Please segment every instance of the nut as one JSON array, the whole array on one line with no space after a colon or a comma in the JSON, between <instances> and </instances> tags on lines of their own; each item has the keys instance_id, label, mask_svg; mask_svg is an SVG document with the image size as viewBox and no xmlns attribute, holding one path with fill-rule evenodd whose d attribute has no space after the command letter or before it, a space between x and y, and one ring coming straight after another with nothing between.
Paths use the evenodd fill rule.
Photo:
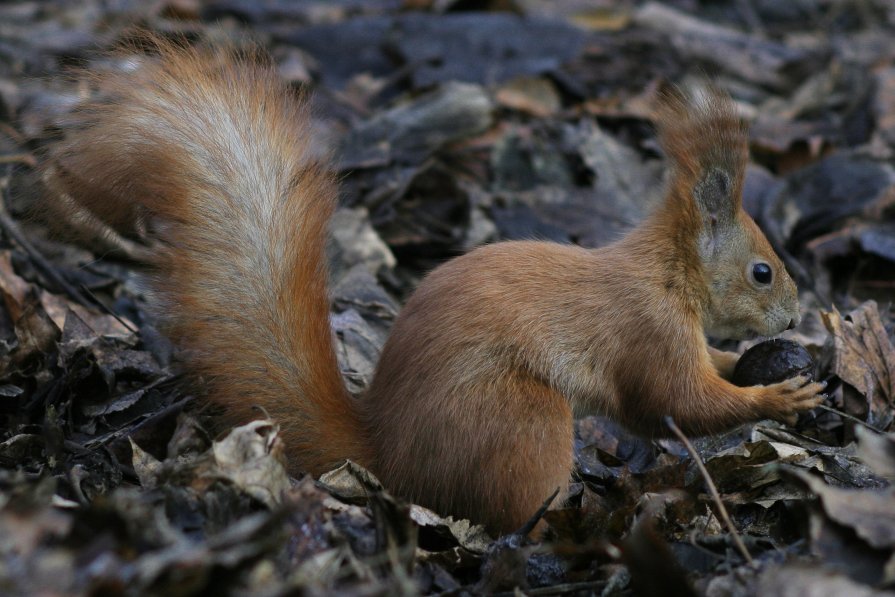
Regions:
<instances>
[{"instance_id":1,"label":"nut","mask_svg":"<svg viewBox=\"0 0 895 597\"><path fill-rule=\"evenodd\" d=\"M772 339L757 344L746 351L737 362L732 378L732 383L742 387L758 385L771 385L799 375L807 375L811 381L815 376L815 363L809 352L800 344L791 340L779 339Z\"/></svg>"}]
</instances>

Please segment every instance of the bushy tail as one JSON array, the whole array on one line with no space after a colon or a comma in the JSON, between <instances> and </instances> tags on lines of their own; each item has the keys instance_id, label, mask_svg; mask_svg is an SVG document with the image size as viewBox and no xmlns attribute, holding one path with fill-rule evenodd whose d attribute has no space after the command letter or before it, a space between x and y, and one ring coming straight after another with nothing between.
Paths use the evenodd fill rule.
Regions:
<instances>
[{"instance_id":1,"label":"bushy tail","mask_svg":"<svg viewBox=\"0 0 895 597\"><path fill-rule=\"evenodd\" d=\"M307 106L280 82L273 69L253 56L226 50L183 49L154 39L159 54L131 72L98 77L105 98L83 109L83 125L55 148L49 163L71 200L119 228L145 217L161 241L152 285L161 300L168 332L185 347L192 370L204 377L210 399L223 405L233 421L251 419L253 405L261 405L281 426L293 470L320 473L348 457L366 463L367 446L357 411L343 385L332 345L326 284L325 239L328 221L337 199L334 180L310 153Z\"/></svg>"}]
</instances>

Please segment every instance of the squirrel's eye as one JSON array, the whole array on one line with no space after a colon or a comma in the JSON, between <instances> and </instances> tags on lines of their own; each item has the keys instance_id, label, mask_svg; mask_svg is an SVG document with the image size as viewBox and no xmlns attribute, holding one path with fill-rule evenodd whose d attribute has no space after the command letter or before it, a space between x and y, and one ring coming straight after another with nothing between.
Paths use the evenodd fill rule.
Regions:
<instances>
[{"instance_id":1,"label":"squirrel's eye","mask_svg":"<svg viewBox=\"0 0 895 597\"><path fill-rule=\"evenodd\" d=\"M753 277L756 282L763 285L770 284L772 280L772 271L769 265L765 263L757 263L753 265L752 272Z\"/></svg>"}]
</instances>

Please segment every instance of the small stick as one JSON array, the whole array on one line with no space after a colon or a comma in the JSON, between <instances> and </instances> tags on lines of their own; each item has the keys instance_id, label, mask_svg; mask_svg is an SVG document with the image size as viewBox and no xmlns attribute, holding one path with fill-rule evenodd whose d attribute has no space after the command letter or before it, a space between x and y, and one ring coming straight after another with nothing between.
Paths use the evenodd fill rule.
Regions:
<instances>
[{"instance_id":1,"label":"small stick","mask_svg":"<svg viewBox=\"0 0 895 597\"><path fill-rule=\"evenodd\" d=\"M544 501L540 507L524 525L513 533L514 535L526 536L533 531L537 524L548 510L551 504L560 492L560 488L558 486L555 491Z\"/></svg>"},{"instance_id":2,"label":"small stick","mask_svg":"<svg viewBox=\"0 0 895 597\"><path fill-rule=\"evenodd\" d=\"M566 594L587 591L594 595L598 589L603 589L606 585L608 581L586 581L584 582L575 582L544 587L540 587L517 592L508 592L495 593L493 597L509 597L522 594L530 596L549 596Z\"/></svg>"},{"instance_id":3,"label":"small stick","mask_svg":"<svg viewBox=\"0 0 895 597\"><path fill-rule=\"evenodd\" d=\"M121 317L117 314L102 301L85 285L81 284L79 287L81 291L87 294L99 308L115 319L126 329L132 333L136 334L140 331L126 320Z\"/></svg>"},{"instance_id":4,"label":"small stick","mask_svg":"<svg viewBox=\"0 0 895 597\"><path fill-rule=\"evenodd\" d=\"M6 135L13 141L19 145L25 146L26 141L25 136L12 126L6 123L0 122L0 132Z\"/></svg>"},{"instance_id":5,"label":"small stick","mask_svg":"<svg viewBox=\"0 0 895 597\"><path fill-rule=\"evenodd\" d=\"M0 164L11 164L20 163L33 168L37 166L37 160L31 153L23 152L24 153L5 154L0 156Z\"/></svg>"},{"instance_id":6,"label":"small stick","mask_svg":"<svg viewBox=\"0 0 895 597\"><path fill-rule=\"evenodd\" d=\"M879 434L885 434L886 432L858 418L832 407L822 404L815 407L838 415L861 425Z\"/></svg>"},{"instance_id":7,"label":"small stick","mask_svg":"<svg viewBox=\"0 0 895 597\"><path fill-rule=\"evenodd\" d=\"M678 427L671 416L666 416L665 421L667 426L684 445L696 464L709 490L711 496L717 507L722 519L729 531L736 547L744 558L750 565L754 563L750 553L743 542L731 520L714 483L697 452L688 439Z\"/></svg>"},{"instance_id":8,"label":"small stick","mask_svg":"<svg viewBox=\"0 0 895 597\"><path fill-rule=\"evenodd\" d=\"M25 237L18 226L9 213L6 204L8 199L9 185L7 180L2 185L3 194L0 198L0 227L10 239L22 248L32 260L36 268L40 271L72 299L82 304L89 304L83 294L65 280L62 276Z\"/></svg>"}]
</instances>

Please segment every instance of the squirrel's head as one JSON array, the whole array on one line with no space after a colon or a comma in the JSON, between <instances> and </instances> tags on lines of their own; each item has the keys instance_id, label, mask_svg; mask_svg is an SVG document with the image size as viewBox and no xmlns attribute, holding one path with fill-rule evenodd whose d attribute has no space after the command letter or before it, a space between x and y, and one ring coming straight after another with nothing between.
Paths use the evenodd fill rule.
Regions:
<instances>
[{"instance_id":1,"label":"squirrel's head","mask_svg":"<svg viewBox=\"0 0 895 597\"><path fill-rule=\"evenodd\" d=\"M703 318L704 329L709 335L720 338L743 339L756 335L771 336L796 326L800 321L799 305L796 286L763 234L751 218L741 208L738 212L708 215L707 223L698 240L699 253L706 285L709 291Z\"/></svg>"},{"instance_id":2,"label":"squirrel's head","mask_svg":"<svg viewBox=\"0 0 895 597\"><path fill-rule=\"evenodd\" d=\"M742 207L741 198L745 168L748 158L748 140L746 127L729 96L714 88L710 88L688 99L676 88L665 92L659 112L659 137L672 165L671 186L666 206L674 216L678 242L687 244L687 251L698 265L692 275L701 276L705 285L700 301L703 306L703 325L707 334L720 338L741 339L756 335L771 336L793 327L800 322L797 288L762 232Z\"/></svg>"}]
</instances>

